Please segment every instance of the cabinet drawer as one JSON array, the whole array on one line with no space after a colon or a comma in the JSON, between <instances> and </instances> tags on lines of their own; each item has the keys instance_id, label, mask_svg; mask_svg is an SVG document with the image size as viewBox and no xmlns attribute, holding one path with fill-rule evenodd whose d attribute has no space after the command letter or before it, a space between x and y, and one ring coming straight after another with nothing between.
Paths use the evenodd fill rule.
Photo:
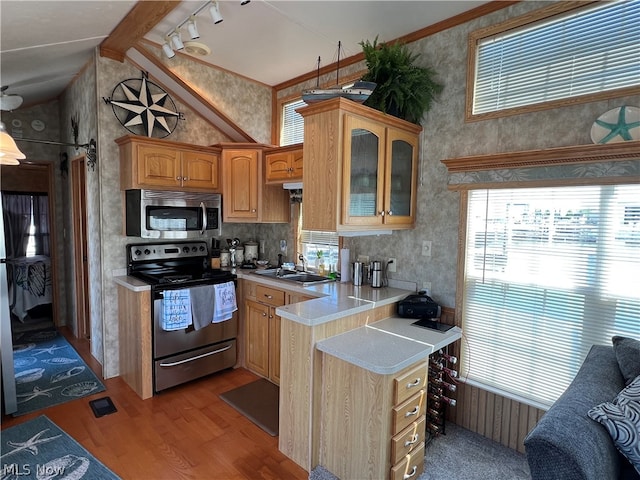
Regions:
<instances>
[{"instance_id":1,"label":"cabinet drawer","mask_svg":"<svg viewBox=\"0 0 640 480\"><path fill-rule=\"evenodd\" d=\"M274 306L281 306L285 304L285 292L283 291L271 288L261 285L256 285L256 301L264 303Z\"/></svg>"},{"instance_id":2,"label":"cabinet drawer","mask_svg":"<svg viewBox=\"0 0 640 480\"><path fill-rule=\"evenodd\" d=\"M420 419L414 422L391 439L391 463L396 464L397 463L417 446L425 440L426 417L423 414Z\"/></svg>"},{"instance_id":3,"label":"cabinet drawer","mask_svg":"<svg viewBox=\"0 0 640 480\"><path fill-rule=\"evenodd\" d=\"M425 444L423 442L411 452L411 453L404 457L402 461L395 465L391 468L390 477L391 480L405 480L418 478L424 470L424 454Z\"/></svg>"},{"instance_id":4,"label":"cabinet drawer","mask_svg":"<svg viewBox=\"0 0 640 480\"><path fill-rule=\"evenodd\" d=\"M423 362L416 367L394 379L394 405L400 404L405 400L427 386L427 363Z\"/></svg>"},{"instance_id":5,"label":"cabinet drawer","mask_svg":"<svg viewBox=\"0 0 640 480\"><path fill-rule=\"evenodd\" d=\"M393 428L392 432L393 436L401 431L424 415L425 406L426 390L425 388L401 404L396 406L392 410L392 424Z\"/></svg>"}]
</instances>

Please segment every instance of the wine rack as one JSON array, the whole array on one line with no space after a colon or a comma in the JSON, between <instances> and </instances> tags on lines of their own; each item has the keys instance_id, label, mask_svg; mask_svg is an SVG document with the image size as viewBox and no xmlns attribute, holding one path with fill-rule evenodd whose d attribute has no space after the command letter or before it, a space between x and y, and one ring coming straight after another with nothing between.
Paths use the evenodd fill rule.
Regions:
<instances>
[{"instance_id":1,"label":"wine rack","mask_svg":"<svg viewBox=\"0 0 640 480\"><path fill-rule=\"evenodd\" d=\"M458 376L458 371L453 368L457 363L457 358L447 353L446 348L433 353L429 358L428 377L427 408L427 421L426 428L428 433L432 436L436 436L441 434L445 434L445 420L447 408L456 406L456 395L457 387L455 383Z\"/></svg>"}]
</instances>

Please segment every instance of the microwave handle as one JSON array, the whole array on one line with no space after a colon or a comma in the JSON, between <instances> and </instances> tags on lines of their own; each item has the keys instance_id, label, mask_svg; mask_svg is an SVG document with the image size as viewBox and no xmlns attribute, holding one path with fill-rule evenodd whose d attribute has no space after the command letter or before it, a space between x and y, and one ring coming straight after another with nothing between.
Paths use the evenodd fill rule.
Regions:
<instances>
[{"instance_id":1,"label":"microwave handle","mask_svg":"<svg viewBox=\"0 0 640 480\"><path fill-rule=\"evenodd\" d=\"M206 206L204 202L200 202L200 206L202 213L203 226L201 231L201 235L204 235L207 229L207 210Z\"/></svg>"}]
</instances>

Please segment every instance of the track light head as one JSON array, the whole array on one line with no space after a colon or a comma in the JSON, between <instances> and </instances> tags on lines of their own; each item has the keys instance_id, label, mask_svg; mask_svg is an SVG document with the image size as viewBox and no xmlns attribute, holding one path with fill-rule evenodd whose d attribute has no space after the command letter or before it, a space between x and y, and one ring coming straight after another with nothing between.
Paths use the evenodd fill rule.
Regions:
<instances>
[{"instance_id":1,"label":"track light head","mask_svg":"<svg viewBox=\"0 0 640 480\"><path fill-rule=\"evenodd\" d=\"M200 37L197 29L195 15L192 15L187 23L187 29L191 39L194 40L199 38Z\"/></svg>"},{"instance_id":2,"label":"track light head","mask_svg":"<svg viewBox=\"0 0 640 480\"><path fill-rule=\"evenodd\" d=\"M169 35L171 41L172 47L175 50L180 50L184 49L184 45L181 39L180 33L178 29L177 29L172 33Z\"/></svg>"},{"instance_id":3,"label":"track light head","mask_svg":"<svg viewBox=\"0 0 640 480\"><path fill-rule=\"evenodd\" d=\"M168 38L162 46L162 49L165 55L170 59L174 57L175 53L169 43L168 44L169 41Z\"/></svg>"},{"instance_id":4,"label":"track light head","mask_svg":"<svg viewBox=\"0 0 640 480\"><path fill-rule=\"evenodd\" d=\"M209 12L212 19L215 25L216 24L220 23L224 20L220 12L218 2L216 1L214 2L213 2L209 8Z\"/></svg>"}]
</instances>

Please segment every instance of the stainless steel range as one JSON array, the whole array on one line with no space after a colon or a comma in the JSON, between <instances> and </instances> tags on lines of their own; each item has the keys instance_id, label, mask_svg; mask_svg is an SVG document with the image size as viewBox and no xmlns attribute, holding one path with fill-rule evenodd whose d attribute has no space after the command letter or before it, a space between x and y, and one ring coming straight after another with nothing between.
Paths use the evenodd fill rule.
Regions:
<instances>
[{"instance_id":1,"label":"stainless steel range","mask_svg":"<svg viewBox=\"0 0 640 480\"><path fill-rule=\"evenodd\" d=\"M178 330L166 330L162 323L163 302L165 295L171 290L190 289L192 293L199 287L233 282L235 289L236 275L224 270L212 270L208 268L208 249L205 241L151 244L127 244L128 275L141 279L151 286L152 305L151 312L153 353L153 389L157 392L212 373L234 366L237 359L236 339L238 331L237 311L229 320L211 324L197 330L193 324ZM201 292L197 297L197 302L214 302L213 295L203 300ZM196 295L191 294L192 309L199 308L193 304Z\"/></svg>"}]
</instances>

